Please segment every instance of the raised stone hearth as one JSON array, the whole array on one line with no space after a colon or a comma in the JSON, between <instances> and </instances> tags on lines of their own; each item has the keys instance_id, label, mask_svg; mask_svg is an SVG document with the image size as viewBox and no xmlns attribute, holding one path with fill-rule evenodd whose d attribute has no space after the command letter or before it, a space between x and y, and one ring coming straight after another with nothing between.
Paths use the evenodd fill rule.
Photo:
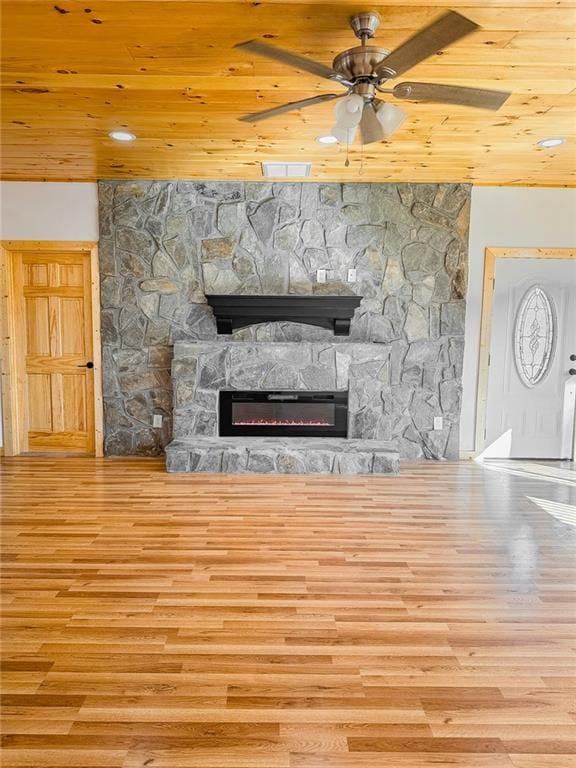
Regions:
<instances>
[{"instance_id":1,"label":"raised stone hearth","mask_svg":"<svg viewBox=\"0 0 576 768\"><path fill-rule=\"evenodd\" d=\"M188 440L175 440L166 448L166 464L168 471L247 474L329 474L352 475L386 475L399 473L399 455L393 443L384 441L319 438L268 438L196 437Z\"/></svg>"}]
</instances>

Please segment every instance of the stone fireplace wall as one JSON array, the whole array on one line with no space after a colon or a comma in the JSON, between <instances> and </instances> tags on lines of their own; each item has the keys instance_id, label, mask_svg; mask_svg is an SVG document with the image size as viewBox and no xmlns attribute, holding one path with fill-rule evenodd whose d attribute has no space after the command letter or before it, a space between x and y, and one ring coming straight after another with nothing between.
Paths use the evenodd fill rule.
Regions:
<instances>
[{"instance_id":1,"label":"stone fireplace wall","mask_svg":"<svg viewBox=\"0 0 576 768\"><path fill-rule=\"evenodd\" d=\"M282 294L355 293L364 297L352 323L350 336L340 340L324 329L289 323L266 324L237 331L229 339L251 342L307 341L336 343L371 342L386 346L394 367L394 395L397 408L385 417L404 457L457 457L464 325L470 189L468 185L265 183L220 182L100 182L100 249L106 454L160 454L171 438L172 396L171 365L174 342L216 340L215 324L204 293ZM316 269L329 270L326 284L315 283ZM357 270L358 281L352 285L345 281L349 267ZM433 416L444 416L444 430L433 431ZM165 417L162 430L151 427L154 413Z\"/></svg>"}]
</instances>

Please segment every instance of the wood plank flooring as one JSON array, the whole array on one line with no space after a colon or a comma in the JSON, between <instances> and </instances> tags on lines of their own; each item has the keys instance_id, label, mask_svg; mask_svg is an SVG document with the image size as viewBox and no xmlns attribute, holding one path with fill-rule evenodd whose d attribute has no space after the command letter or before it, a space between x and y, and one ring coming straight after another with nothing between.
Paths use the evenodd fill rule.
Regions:
<instances>
[{"instance_id":1,"label":"wood plank flooring","mask_svg":"<svg viewBox=\"0 0 576 768\"><path fill-rule=\"evenodd\" d=\"M319 768L568 768L575 765L575 529L558 521L531 502L527 496L576 505L574 487L484 470L473 463L431 463L406 466L399 478L177 476L165 473L160 460L2 459L3 555L3 768Z\"/></svg>"}]
</instances>

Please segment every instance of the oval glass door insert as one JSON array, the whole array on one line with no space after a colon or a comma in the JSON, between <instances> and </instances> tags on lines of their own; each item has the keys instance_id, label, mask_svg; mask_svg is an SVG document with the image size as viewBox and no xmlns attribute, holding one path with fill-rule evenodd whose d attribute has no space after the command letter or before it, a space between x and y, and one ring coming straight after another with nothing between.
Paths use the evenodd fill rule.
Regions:
<instances>
[{"instance_id":1,"label":"oval glass door insert","mask_svg":"<svg viewBox=\"0 0 576 768\"><path fill-rule=\"evenodd\" d=\"M554 310L550 299L541 287L535 286L527 291L521 301L517 312L514 330L514 355L517 372L524 384L529 387L533 387L544 378L551 363L555 338Z\"/></svg>"}]
</instances>

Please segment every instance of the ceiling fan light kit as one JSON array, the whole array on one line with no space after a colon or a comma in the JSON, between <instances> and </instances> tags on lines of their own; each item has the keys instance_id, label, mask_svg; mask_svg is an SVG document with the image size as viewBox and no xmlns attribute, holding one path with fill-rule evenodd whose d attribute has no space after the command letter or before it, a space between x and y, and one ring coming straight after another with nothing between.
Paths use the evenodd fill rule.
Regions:
<instances>
[{"instance_id":1,"label":"ceiling fan light kit","mask_svg":"<svg viewBox=\"0 0 576 768\"><path fill-rule=\"evenodd\" d=\"M336 121L331 130L331 134L337 139L338 143L349 145L354 142L358 127L363 117L363 112L365 104L363 97L359 94L351 93L339 102L334 109L334 112Z\"/></svg>"},{"instance_id":2,"label":"ceiling fan light kit","mask_svg":"<svg viewBox=\"0 0 576 768\"><path fill-rule=\"evenodd\" d=\"M364 105L364 100L362 96L355 94L350 94L336 105L334 110L336 121L336 126L341 129L354 129L360 122L362 116Z\"/></svg>"},{"instance_id":3,"label":"ceiling fan light kit","mask_svg":"<svg viewBox=\"0 0 576 768\"><path fill-rule=\"evenodd\" d=\"M399 129L408 117L407 113L400 108L392 104L385 102L380 102L376 107L376 116L382 128L385 137L390 137Z\"/></svg>"},{"instance_id":4,"label":"ceiling fan light kit","mask_svg":"<svg viewBox=\"0 0 576 768\"><path fill-rule=\"evenodd\" d=\"M346 87L346 92L325 94L242 116L239 120L254 123L291 111L342 98L335 107L336 123L330 134L342 143L351 143L359 127L363 145L376 142L392 135L402 124L407 116L405 112L387 101L377 98L377 94L386 94L397 99L418 102L442 103L493 110L499 109L511 93L469 87L415 82L402 82L390 89L383 86L419 63L480 28L476 23L456 12L449 11L415 34L392 52L385 48L366 44L373 37L380 24L380 16L374 12L359 13L350 18L350 24L361 45L346 50L338 54L330 67L297 54L253 40L238 44L237 48L272 59Z\"/></svg>"},{"instance_id":5,"label":"ceiling fan light kit","mask_svg":"<svg viewBox=\"0 0 576 768\"><path fill-rule=\"evenodd\" d=\"M331 128L331 133L336 139L338 143L348 145L354 142L357 133L358 127L356 126L349 128L343 128L336 124Z\"/></svg>"}]
</instances>

